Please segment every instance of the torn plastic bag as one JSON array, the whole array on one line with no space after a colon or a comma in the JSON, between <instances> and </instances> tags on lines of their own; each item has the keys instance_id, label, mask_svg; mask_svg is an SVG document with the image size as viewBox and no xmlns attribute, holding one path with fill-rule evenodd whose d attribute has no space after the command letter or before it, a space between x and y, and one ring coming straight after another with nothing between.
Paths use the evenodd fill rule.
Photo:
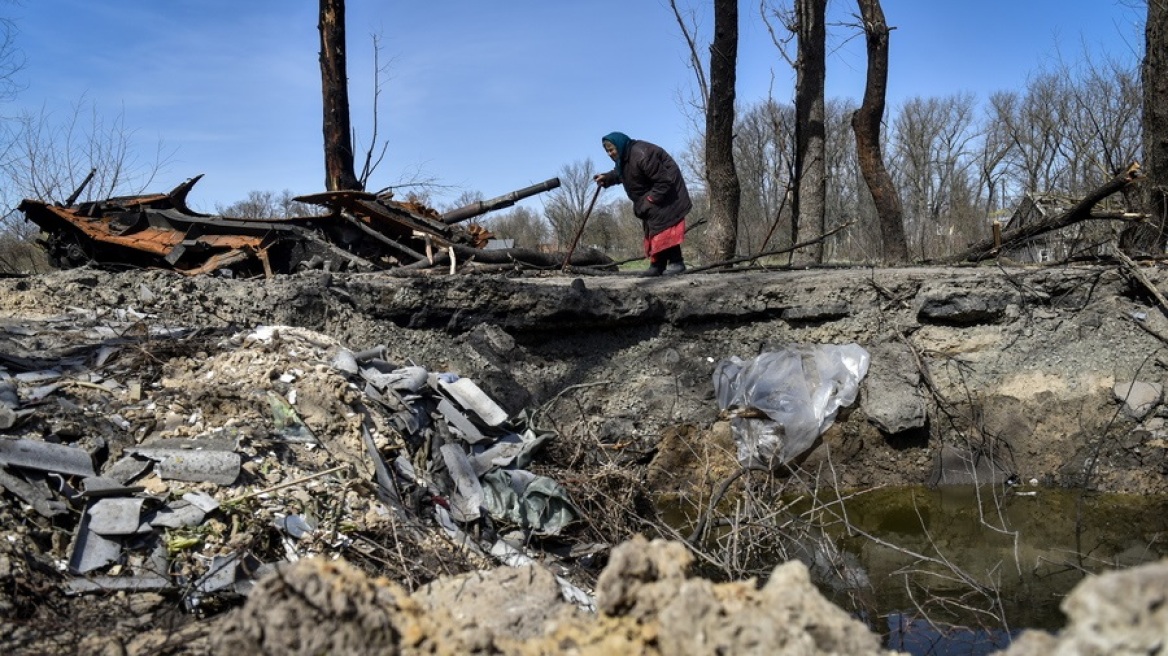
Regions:
<instances>
[{"instance_id":1,"label":"torn plastic bag","mask_svg":"<svg viewBox=\"0 0 1168 656\"><path fill-rule=\"evenodd\" d=\"M748 361L733 356L718 363L712 376L719 408L730 415L740 465L772 467L787 462L806 451L833 422L839 409L851 405L857 397L860 382L867 373L870 360L868 352L857 344L841 345L790 345L777 351L765 352Z\"/></svg>"},{"instance_id":2,"label":"torn plastic bag","mask_svg":"<svg viewBox=\"0 0 1168 656\"><path fill-rule=\"evenodd\" d=\"M484 475L481 480L485 494L486 507L491 516L500 521L504 521L539 535L556 535L565 527L578 519L580 515L563 487L552 479L523 470L495 470Z\"/></svg>"}]
</instances>

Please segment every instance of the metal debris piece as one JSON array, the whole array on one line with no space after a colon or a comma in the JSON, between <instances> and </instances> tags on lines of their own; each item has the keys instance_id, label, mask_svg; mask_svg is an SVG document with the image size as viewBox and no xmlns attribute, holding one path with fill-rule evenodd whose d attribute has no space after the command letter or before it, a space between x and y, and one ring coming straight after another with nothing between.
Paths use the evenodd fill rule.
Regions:
<instances>
[{"instance_id":1,"label":"metal debris piece","mask_svg":"<svg viewBox=\"0 0 1168 656\"><path fill-rule=\"evenodd\" d=\"M315 530L315 526L299 514L287 516L279 517L273 520L273 526L295 539L299 539Z\"/></svg>"},{"instance_id":2,"label":"metal debris piece","mask_svg":"<svg viewBox=\"0 0 1168 656\"><path fill-rule=\"evenodd\" d=\"M397 493L396 487L383 458L377 448L372 436L366 427L362 424L361 431L362 437L368 455L374 467L375 478L381 489L379 496L388 495L388 499L400 504L400 498Z\"/></svg>"},{"instance_id":3,"label":"metal debris piece","mask_svg":"<svg viewBox=\"0 0 1168 656\"><path fill-rule=\"evenodd\" d=\"M16 374L14 378L21 383L28 385L50 382L58 380L63 376L63 372L58 369L47 369L49 370L29 371L23 372Z\"/></svg>"},{"instance_id":4,"label":"metal debris piece","mask_svg":"<svg viewBox=\"0 0 1168 656\"><path fill-rule=\"evenodd\" d=\"M534 454L541 446L553 436L549 433L538 435L528 429L521 434L510 433L499 438L492 444L484 448L477 445L473 452L471 459L476 471L481 475L493 469L508 467L515 468L523 468L530 464Z\"/></svg>"},{"instance_id":5,"label":"metal debris piece","mask_svg":"<svg viewBox=\"0 0 1168 656\"><path fill-rule=\"evenodd\" d=\"M204 492L194 491L185 493L182 498L185 501L205 512L212 512L220 507L219 502L214 497Z\"/></svg>"},{"instance_id":6,"label":"metal debris piece","mask_svg":"<svg viewBox=\"0 0 1168 656\"><path fill-rule=\"evenodd\" d=\"M118 496L129 496L145 490L142 486L126 486L116 479L98 476L83 479L81 496L89 498L100 498Z\"/></svg>"},{"instance_id":7,"label":"metal debris piece","mask_svg":"<svg viewBox=\"0 0 1168 656\"><path fill-rule=\"evenodd\" d=\"M217 556L213 557L211 565L206 573L195 582L195 590L200 593L206 594L222 590L236 583L240 555L238 551L231 554L226 556Z\"/></svg>"},{"instance_id":8,"label":"metal debris piece","mask_svg":"<svg viewBox=\"0 0 1168 656\"><path fill-rule=\"evenodd\" d=\"M0 464L37 470L87 477L95 476L91 456L86 450L65 445L25 439L0 439Z\"/></svg>"},{"instance_id":9,"label":"metal debris piece","mask_svg":"<svg viewBox=\"0 0 1168 656\"><path fill-rule=\"evenodd\" d=\"M384 372L375 366L368 366L361 369L361 377L377 389L383 392L390 390L401 392L417 393L426 386L429 374L424 367L413 366L395 369L389 372Z\"/></svg>"}]
</instances>

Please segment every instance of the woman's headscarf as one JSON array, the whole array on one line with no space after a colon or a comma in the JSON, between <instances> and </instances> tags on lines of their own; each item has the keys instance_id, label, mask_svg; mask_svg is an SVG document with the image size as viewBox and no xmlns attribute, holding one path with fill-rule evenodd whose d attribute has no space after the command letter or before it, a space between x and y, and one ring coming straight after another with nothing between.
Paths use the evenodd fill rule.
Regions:
<instances>
[{"instance_id":1,"label":"woman's headscarf","mask_svg":"<svg viewBox=\"0 0 1168 656\"><path fill-rule=\"evenodd\" d=\"M615 163L615 170L619 178L623 178L622 163L626 156L628 146L631 140L627 135L621 132L612 132L602 138L602 143L606 141L613 144L616 149L618 154Z\"/></svg>"}]
</instances>

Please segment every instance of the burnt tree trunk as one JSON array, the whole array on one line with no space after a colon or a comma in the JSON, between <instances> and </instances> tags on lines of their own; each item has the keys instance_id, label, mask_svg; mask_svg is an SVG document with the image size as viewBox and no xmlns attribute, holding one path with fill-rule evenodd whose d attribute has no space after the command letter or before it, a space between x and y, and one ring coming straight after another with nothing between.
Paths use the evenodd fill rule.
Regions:
<instances>
[{"instance_id":1,"label":"burnt tree trunk","mask_svg":"<svg viewBox=\"0 0 1168 656\"><path fill-rule=\"evenodd\" d=\"M733 258L737 249L738 218L741 200L740 185L733 154L733 133L735 117L735 93L738 40L738 15L737 0L714 0L715 20L714 37L710 47L710 93L706 114L706 165L709 188L711 215L711 242L714 258L719 261Z\"/></svg>"},{"instance_id":2,"label":"burnt tree trunk","mask_svg":"<svg viewBox=\"0 0 1168 656\"><path fill-rule=\"evenodd\" d=\"M1130 244L1122 244L1126 250L1159 253L1164 252L1168 217L1168 4L1163 0L1148 0L1145 30L1145 53L1142 65L1143 99L1143 139L1145 186L1148 212L1151 216L1149 223L1141 226L1130 237Z\"/></svg>"},{"instance_id":3,"label":"burnt tree trunk","mask_svg":"<svg viewBox=\"0 0 1168 656\"><path fill-rule=\"evenodd\" d=\"M326 176L325 183L327 191L352 190L361 190L361 185L355 174L348 99L345 24L345 0L320 0L319 19L318 27L321 39L320 62L322 78L324 150Z\"/></svg>"},{"instance_id":4,"label":"burnt tree trunk","mask_svg":"<svg viewBox=\"0 0 1168 656\"><path fill-rule=\"evenodd\" d=\"M889 263L907 262L908 252L902 217L903 211L899 195L882 159L880 135L885 106L889 57L889 30L879 0L857 0L864 25L868 61L865 91L861 107L853 114L851 121L856 140L857 154L862 174L874 201L878 217L883 249L883 260Z\"/></svg>"},{"instance_id":5,"label":"burnt tree trunk","mask_svg":"<svg viewBox=\"0 0 1168 656\"><path fill-rule=\"evenodd\" d=\"M825 17L827 0L796 0L798 51L796 63L795 124L795 176L797 181L792 206L795 227L792 234L798 237L798 226L814 227L819 235L826 234L825 95L826 60L825 55ZM811 254L815 262L822 263L824 259L824 243L818 240L812 247Z\"/></svg>"}]
</instances>

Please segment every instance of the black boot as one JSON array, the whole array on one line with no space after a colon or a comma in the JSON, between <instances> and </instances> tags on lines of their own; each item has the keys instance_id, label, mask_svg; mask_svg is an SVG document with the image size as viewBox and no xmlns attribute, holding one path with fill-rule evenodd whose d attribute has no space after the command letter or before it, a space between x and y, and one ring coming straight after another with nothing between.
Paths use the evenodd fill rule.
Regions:
<instances>
[{"instance_id":1,"label":"black boot","mask_svg":"<svg viewBox=\"0 0 1168 656\"><path fill-rule=\"evenodd\" d=\"M666 262L666 266L664 270L664 275L674 275L682 273L686 270L681 250L681 246L677 245L668 249L662 253L661 259Z\"/></svg>"},{"instance_id":2,"label":"black boot","mask_svg":"<svg viewBox=\"0 0 1168 656\"><path fill-rule=\"evenodd\" d=\"M639 275L642 277L657 277L663 275L666 269L666 264L664 260L660 260L656 262L651 262L648 268Z\"/></svg>"}]
</instances>

